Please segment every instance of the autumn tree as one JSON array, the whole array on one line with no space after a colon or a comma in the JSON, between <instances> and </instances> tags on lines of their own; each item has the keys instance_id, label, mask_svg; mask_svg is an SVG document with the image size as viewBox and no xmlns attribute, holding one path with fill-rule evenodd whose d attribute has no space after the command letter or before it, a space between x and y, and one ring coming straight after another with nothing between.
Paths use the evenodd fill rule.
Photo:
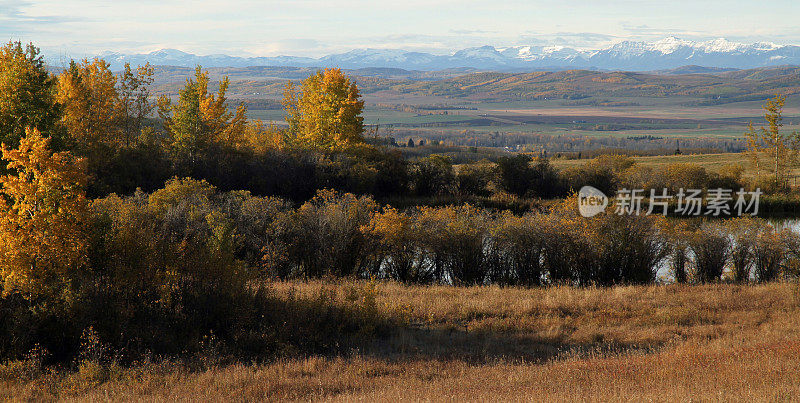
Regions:
<instances>
[{"instance_id":1,"label":"autumn tree","mask_svg":"<svg viewBox=\"0 0 800 403\"><path fill-rule=\"evenodd\" d=\"M119 125L121 130L122 137L122 141L126 147L130 147L133 141L141 134L145 118L153 111L154 106L150 99L149 85L153 82L154 69L148 63L144 66L140 66L134 70L129 63L126 63L123 71L119 77L118 92Z\"/></svg>"},{"instance_id":2,"label":"autumn tree","mask_svg":"<svg viewBox=\"0 0 800 403\"><path fill-rule=\"evenodd\" d=\"M56 132L56 128L59 117L59 112L55 100L55 80L48 72L38 49L31 44L24 46L19 42L10 42L0 48L0 142L12 147L16 147L28 127L37 127L46 135L53 136Z\"/></svg>"},{"instance_id":3,"label":"autumn tree","mask_svg":"<svg viewBox=\"0 0 800 403\"><path fill-rule=\"evenodd\" d=\"M304 81L299 91L290 83L285 90L283 103L286 110L290 134L293 140L298 146L325 150L341 149L363 142L363 119L361 115L364 105L356 84L339 69L326 69L311 76Z\"/></svg>"},{"instance_id":4,"label":"autumn tree","mask_svg":"<svg viewBox=\"0 0 800 403\"><path fill-rule=\"evenodd\" d=\"M243 135L246 123L246 109L243 104L238 107L235 113L230 112L226 105L226 93L229 86L229 81L227 77L220 82L217 95L209 94L208 90L209 82L209 75L197 66L194 79L188 79L183 89L179 91L178 102L173 104L169 97L165 96L160 97L158 101L159 114L168 133L170 148L175 155L187 157L193 161L199 151L210 145L238 147L244 143Z\"/></svg>"},{"instance_id":5,"label":"autumn tree","mask_svg":"<svg viewBox=\"0 0 800 403\"><path fill-rule=\"evenodd\" d=\"M119 120L119 98L116 86L117 79L110 69L109 64L101 59L96 58L91 61L85 59L80 62L72 61L68 69L58 76L58 83L57 100L63 107L62 121L71 140L77 148L83 151L97 151L100 146L112 146L118 142L121 134L116 124Z\"/></svg>"},{"instance_id":6,"label":"autumn tree","mask_svg":"<svg viewBox=\"0 0 800 403\"><path fill-rule=\"evenodd\" d=\"M798 133L794 132L789 134L781 132L783 125L782 111L785 104L786 97L781 94L767 100L763 106L764 112L764 117L767 122L767 126L756 130L751 122L745 135L747 142L748 153L752 162L760 173L762 167L769 175L774 177L774 183L776 187L782 187L786 185L789 171L797 162L798 140ZM762 160L762 154L766 154L766 159Z\"/></svg>"},{"instance_id":7,"label":"autumn tree","mask_svg":"<svg viewBox=\"0 0 800 403\"><path fill-rule=\"evenodd\" d=\"M141 134L144 120L153 111L153 105L150 99L149 86L152 82L153 70L149 64L134 70L127 63L123 72L118 77L111 71L108 63L100 58L78 62L72 61L69 68L58 76L57 100L63 107L62 121L74 145L81 151L98 151L103 147L131 147Z\"/></svg>"},{"instance_id":8,"label":"autumn tree","mask_svg":"<svg viewBox=\"0 0 800 403\"><path fill-rule=\"evenodd\" d=\"M0 177L0 250L0 271L4 296L17 291L29 298L39 295L53 295L65 291L70 281L85 262L87 250L86 230L87 204L84 191L87 179L85 174L84 161L76 158L69 152L52 153L49 147L50 139L43 137L38 130L29 129L17 148L13 149L3 143L2 153L12 173Z\"/></svg>"},{"instance_id":9,"label":"autumn tree","mask_svg":"<svg viewBox=\"0 0 800 403\"><path fill-rule=\"evenodd\" d=\"M288 145L289 140L285 129L280 128L276 125L271 123L267 124L259 120L255 120L248 123L245 127L243 136L245 147L259 154L263 154L268 150L284 150Z\"/></svg>"}]
</instances>

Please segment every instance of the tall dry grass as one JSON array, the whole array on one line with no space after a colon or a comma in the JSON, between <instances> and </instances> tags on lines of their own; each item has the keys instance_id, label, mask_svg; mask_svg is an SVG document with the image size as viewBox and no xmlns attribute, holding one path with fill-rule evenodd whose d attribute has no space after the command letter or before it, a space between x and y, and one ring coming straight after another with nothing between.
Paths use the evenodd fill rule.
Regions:
<instances>
[{"instance_id":1,"label":"tall dry grass","mask_svg":"<svg viewBox=\"0 0 800 403\"><path fill-rule=\"evenodd\" d=\"M282 282L270 285L275 296L312 296L333 291L338 302L366 297L383 314L401 317L403 325L387 335L331 356L285 357L266 364L209 365L198 370L184 363L167 362L143 364L133 368L108 368L101 378L90 368L62 372L32 371L25 381L7 376L15 370L7 365L0 370L0 398L52 398L100 400L193 400L197 399L386 401L407 400L650 400L659 401L696 400L785 401L800 397L800 290L797 283L776 283L752 286L725 284L695 286L671 285L580 289L563 287L533 289L488 287L410 287L392 283L340 282Z\"/></svg>"}]
</instances>

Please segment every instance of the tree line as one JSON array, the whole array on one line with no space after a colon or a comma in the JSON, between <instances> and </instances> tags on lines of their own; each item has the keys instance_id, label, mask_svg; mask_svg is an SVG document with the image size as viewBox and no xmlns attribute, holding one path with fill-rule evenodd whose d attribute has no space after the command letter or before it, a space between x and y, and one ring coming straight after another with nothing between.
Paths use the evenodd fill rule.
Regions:
<instances>
[{"instance_id":1,"label":"tree line","mask_svg":"<svg viewBox=\"0 0 800 403\"><path fill-rule=\"evenodd\" d=\"M73 62L57 76L49 73L36 47L11 42L0 49L0 142L15 148L29 127L50 138L53 151L67 151L87 160L87 196L91 198L112 194L131 195L135 190L154 191L172 177L190 177L206 180L222 190L246 189L257 195L283 197L300 203L314 196L317 190L328 188L363 195L371 195L382 202L412 197L417 202L442 197L475 202L482 198L561 198L588 183L610 194L620 186L648 188L685 180L704 189L729 184L731 188L754 187L763 183L746 183L736 166L725 167L720 173L713 173L695 165L670 165L667 177L619 156L601 156L580 168L557 170L541 155L510 155L476 163L456 165L450 157L435 154L424 158L408 159L397 149L383 147L365 131L361 114L364 104L355 83L335 68L322 71L303 81L298 87L288 86L283 103L289 124L284 128L247 120L244 103L232 109L227 98L228 79L212 84L208 74L199 67L174 98L162 96L155 100L149 90L154 75L152 66L128 67L118 74L111 72L107 63L100 59Z\"/></svg>"}]
</instances>

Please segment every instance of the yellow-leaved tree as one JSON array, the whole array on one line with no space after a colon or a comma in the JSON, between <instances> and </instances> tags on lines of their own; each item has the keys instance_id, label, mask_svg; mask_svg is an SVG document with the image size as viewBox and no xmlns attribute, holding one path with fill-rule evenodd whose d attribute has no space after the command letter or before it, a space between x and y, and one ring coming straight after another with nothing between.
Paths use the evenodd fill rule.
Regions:
<instances>
[{"instance_id":1,"label":"yellow-leaved tree","mask_svg":"<svg viewBox=\"0 0 800 403\"><path fill-rule=\"evenodd\" d=\"M153 108L148 87L152 83L153 69L149 64L133 70L129 64L125 65L124 71L117 76L111 71L108 63L100 58L78 62L72 61L68 69L58 76L56 99L63 108L61 121L67 131L71 141L78 151L85 152L105 153L104 148L130 147L141 137L144 120Z\"/></svg>"},{"instance_id":2,"label":"yellow-leaved tree","mask_svg":"<svg viewBox=\"0 0 800 403\"><path fill-rule=\"evenodd\" d=\"M84 160L76 158L69 152L53 153L49 148L50 139L43 137L36 129L28 129L18 148L12 149L3 144L2 153L11 173L0 177L0 269L3 296L17 292L28 298L44 295L59 295L69 289L70 282L86 261L88 245L86 228L88 211L84 190L87 179Z\"/></svg>"},{"instance_id":3,"label":"yellow-leaved tree","mask_svg":"<svg viewBox=\"0 0 800 403\"><path fill-rule=\"evenodd\" d=\"M351 81L340 69L325 69L306 79L298 93L290 82L286 89L283 102L287 115L286 119L289 124L289 133L293 142L302 147L326 150L332 150L346 148L355 144L363 143L363 119L361 115L364 105L355 82Z\"/></svg>"},{"instance_id":4,"label":"yellow-leaved tree","mask_svg":"<svg viewBox=\"0 0 800 403\"><path fill-rule=\"evenodd\" d=\"M227 77L220 82L218 91L216 95L208 93L209 81L209 75L197 66L194 79L188 79L183 89L179 91L178 102L174 103L166 96L160 97L158 101L159 114L169 135L169 141L173 154L186 157L193 160L198 152L209 145L215 145L229 147L241 147L245 142L244 134L246 125L246 108L241 103L235 113L228 111L226 103L226 93L230 82Z\"/></svg>"},{"instance_id":5,"label":"yellow-leaved tree","mask_svg":"<svg viewBox=\"0 0 800 403\"><path fill-rule=\"evenodd\" d=\"M797 165L798 149L800 149L800 137L797 132L787 133L781 131L783 124L783 117L782 113L786 98L782 95L777 95L771 98L763 105L764 117L767 122L767 127L761 127L758 131L754 128L752 122L748 125L748 130L745 134L748 152L751 161L757 170L757 175L761 175L763 169L767 175L772 176L773 184L778 188L788 188L788 178L790 170Z\"/></svg>"},{"instance_id":6,"label":"yellow-leaved tree","mask_svg":"<svg viewBox=\"0 0 800 403\"><path fill-rule=\"evenodd\" d=\"M120 118L118 105L119 99L116 87L117 80L106 62L101 59L96 58L91 61L85 60L79 63L72 61L69 68L58 77L57 101L64 107L62 121L68 132L71 139L79 149L95 151L101 146L113 146L120 142L121 133L116 124Z\"/></svg>"}]
</instances>

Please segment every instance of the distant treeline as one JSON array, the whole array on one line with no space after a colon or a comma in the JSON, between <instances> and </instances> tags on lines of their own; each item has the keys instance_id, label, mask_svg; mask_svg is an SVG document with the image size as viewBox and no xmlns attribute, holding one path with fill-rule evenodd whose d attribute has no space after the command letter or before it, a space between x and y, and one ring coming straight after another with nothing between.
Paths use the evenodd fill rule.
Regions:
<instances>
[{"instance_id":1,"label":"distant treeline","mask_svg":"<svg viewBox=\"0 0 800 403\"><path fill-rule=\"evenodd\" d=\"M719 152L740 152L745 150L746 145L743 139L704 137L671 138L656 136L644 139L640 138L583 135L510 132L486 132L473 130L466 128L458 131L448 130L415 129L409 127L393 126L388 135L398 138L409 137L422 138L449 146L493 147L531 150L536 149L545 150L551 155L562 153L592 152L608 149L647 152L653 150L669 150L669 155L677 149L710 149ZM599 130L622 130L618 126L604 125L588 125L583 129L592 131ZM383 126L382 131L388 130Z\"/></svg>"}]
</instances>

